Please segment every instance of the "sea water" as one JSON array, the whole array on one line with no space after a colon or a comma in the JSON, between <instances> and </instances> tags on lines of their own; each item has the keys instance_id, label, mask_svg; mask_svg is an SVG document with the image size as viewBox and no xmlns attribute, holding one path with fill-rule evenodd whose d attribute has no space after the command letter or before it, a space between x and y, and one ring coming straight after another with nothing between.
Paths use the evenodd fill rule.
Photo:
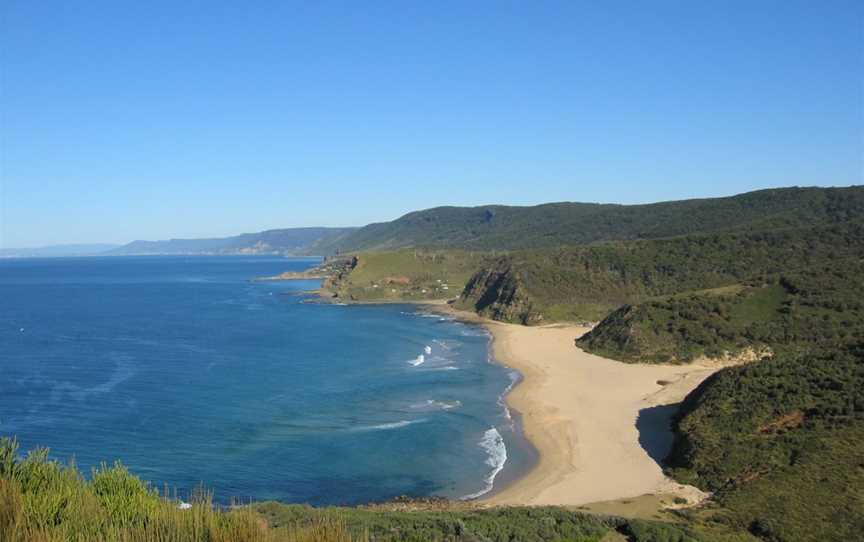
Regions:
<instances>
[{"instance_id":1,"label":"sea water","mask_svg":"<svg viewBox=\"0 0 864 542\"><path fill-rule=\"evenodd\" d=\"M530 447L519 435L518 426L501 398L519 375L489 359L490 338L484 329L406 305L316 305L306 291L318 287L318 281L251 282L251 278L307 269L319 260L272 257L119 257L0 260L0 435L17 437L23 450L46 445L57 460L73 459L85 473L102 462L120 460L134 473L160 487L166 486L184 496L200 484L214 491L217 502L272 499L315 504L350 504L390 499L399 495L462 498L480 496L526 469L533 459Z\"/></svg>"}]
</instances>

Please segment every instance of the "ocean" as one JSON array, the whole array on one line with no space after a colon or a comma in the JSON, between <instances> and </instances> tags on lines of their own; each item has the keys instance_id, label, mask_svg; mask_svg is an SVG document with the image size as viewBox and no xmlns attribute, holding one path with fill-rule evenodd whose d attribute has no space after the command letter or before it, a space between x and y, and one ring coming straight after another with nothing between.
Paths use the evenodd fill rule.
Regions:
<instances>
[{"instance_id":1,"label":"ocean","mask_svg":"<svg viewBox=\"0 0 864 542\"><path fill-rule=\"evenodd\" d=\"M414 305L319 305L305 292L318 286L318 281L250 282L251 278L307 269L320 260L273 257L95 257L0 260L0 436L16 436L24 450L44 445L58 461L74 460L83 471L117 460L154 485L187 497L199 484L214 492L216 502L272 500L320 505L381 501L403 495L460 498L481 495L522 474L536 458L502 399L519 375L491 360L489 335L483 328L429 313Z\"/></svg>"}]
</instances>

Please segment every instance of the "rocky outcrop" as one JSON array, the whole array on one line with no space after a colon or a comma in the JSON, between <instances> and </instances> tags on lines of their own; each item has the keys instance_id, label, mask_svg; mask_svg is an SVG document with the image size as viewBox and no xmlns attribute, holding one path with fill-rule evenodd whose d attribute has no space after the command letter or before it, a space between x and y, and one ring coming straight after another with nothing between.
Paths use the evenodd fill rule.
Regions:
<instances>
[{"instance_id":1,"label":"rocky outcrop","mask_svg":"<svg viewBox=\"0 0 864 542\"><path fill-rule=\"evenodd\" d=\"M324 283L322 287L327 288L328 284L332 284L348 274L357 264L357 258L353 256L351 257L333 257L327 258L319 265L305 271L295 272L291 271L282 273L279 275L267 277L259 277L251 280L256 281L306 280L323 279Z\"/></svg>"},{"instance_id":2,"label":"rocky outcrop","mask_svg":"<svg viewBox=\"0 0 864 542\"><path fill-rule=\"evenodd\" d=\"M497 320L527 325L536 324L542 321L543 317L533 306L523 281L508 259L502 258L474 274L467 284L460 298L460 303L463 307L473 310L482 316Z\"/></svg>"},{"instance_id":3,"label":"rocky outcrop","mask_svg":"<svg viewBox=\"0 0 864 542\"><path fill-rule=\"evenodd\" d=\"M322 289L336 293L339 289L340 285L344 282L353 270L358 265L358 259L355 255L348 257L339 257L329 258L319 266L327 276L322 285Z\"/></svg>"}]
</instances>

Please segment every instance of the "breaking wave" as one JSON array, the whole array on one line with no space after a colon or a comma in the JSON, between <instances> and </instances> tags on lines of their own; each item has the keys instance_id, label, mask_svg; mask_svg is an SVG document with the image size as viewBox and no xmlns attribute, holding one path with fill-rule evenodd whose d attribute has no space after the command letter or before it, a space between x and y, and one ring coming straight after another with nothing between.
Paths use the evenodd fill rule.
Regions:
<instances>
[{"instance_id":1,"label":"breaking wave","mask_svg":"<svg viewBox=\"0 0 864 542\"><path fill-rule=\"evenodd\" d=\"M496 428L494 426L485 432L479 444L486 452L488 456L485 463L493 468L485 478L486 487L480 491L462 497L462 500L468 500L477 498L489 492L494 486L494 480L497 475L503 468L507 459L507 450L503 438Z\"/></svg>"},{"instance_id":2,"label":"breaking wave","mask_svg":"<svg viewBox=\"0 0 864 542\"><path fill-rule=\"evenodd\" d=\"M459 400L449 401L439 401L431 399L423 402L413 404L409 407L413 410L427 411L430 410L451 410L459 407L463 404Z\"/></svg>"},{"instance_id":3,"label":"breaking wave","mask_svg":"<svg viewBox=\"0 0 864 542\"><path fill-rule=\"evenodd\" d=\"M361 426L350 429L354 432L376 431L396 429L419 423L425 422L425 419L418 419L416 420L404 420L400 421L367 426Z\"/></svg>"}]
</instances>

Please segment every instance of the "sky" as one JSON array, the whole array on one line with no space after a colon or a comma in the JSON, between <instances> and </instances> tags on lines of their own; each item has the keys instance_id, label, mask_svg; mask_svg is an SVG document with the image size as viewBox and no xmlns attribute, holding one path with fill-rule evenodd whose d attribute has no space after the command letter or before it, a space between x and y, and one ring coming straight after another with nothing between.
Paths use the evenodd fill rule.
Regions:
<instances>
[{"instance_id":1,"label":"sky","mask_svg":"<svg viewBox=\"0 0 864 542\"><path fill-rule=\"evenodd\" d=\"M527 204L555 201L630 203L728 195L768 187L864 184L864 1L848 1L541 1L251 2L99 1L76 2L3 0L0 4L0 247L218 236L294 226L357 226L440 205Z\"/></svg>"}]
</instances>

